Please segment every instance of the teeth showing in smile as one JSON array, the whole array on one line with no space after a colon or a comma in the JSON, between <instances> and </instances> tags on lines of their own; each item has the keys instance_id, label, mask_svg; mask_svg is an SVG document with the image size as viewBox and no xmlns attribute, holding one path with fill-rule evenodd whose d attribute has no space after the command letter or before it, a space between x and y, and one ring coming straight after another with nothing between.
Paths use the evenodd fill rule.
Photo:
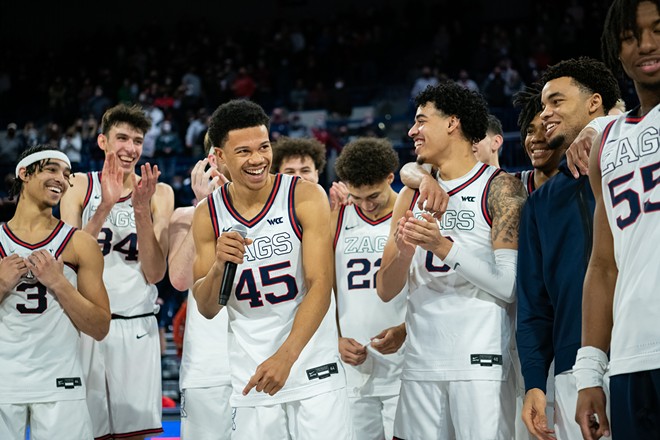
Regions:
<instances>
[{"instance_id":1,"label":"teeth showing in smile","mask_svg":"<svg viewBox=\"0 0 660 440\"><path fill-rule=\"evenodd\" d=\"M264 173L266 168L265 167L258 170L245 170L245 172L251 175L255 175L256 176L260 175Z\"/></svg>"},{"instance_id":2,"label":"teeth showing in smile","mask_svg":"<svg viewBox=\"0 0 660 440\"><path fill-rule=\"evenodd\" d=\"M46 188L49 190L55 192L59 194L62 192L62 188L50 186Z\"/></svg>"},{"instance_id":3,"label":"teeth showing in smile","mask_svg":"<svg viewBox=\"0 0 660 440\"><path fill-rule=\"evenodd\" d=\"M548 131L556 126L556 124L554 123L550 123L546 125L546 131Z\"/></svg>"},{"instance_id":4,"label":"teeth showing in smile","mask_svg":"<svg viewBox=\"0 0 660 440\"><path fill-rule=\"evenodd\" d=\"M133 158L126 156L120 156L119 159L123 162L127 163L131 163L133 162Z\"/></svg>"}]
</instances>

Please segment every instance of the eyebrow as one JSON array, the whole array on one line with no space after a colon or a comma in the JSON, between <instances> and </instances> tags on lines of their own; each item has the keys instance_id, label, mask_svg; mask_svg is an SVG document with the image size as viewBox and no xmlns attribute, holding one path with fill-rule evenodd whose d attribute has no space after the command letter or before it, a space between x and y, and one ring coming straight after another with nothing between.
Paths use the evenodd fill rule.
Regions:
<instances>
[{"instance_id":1,"label":"eyebrow","mask_svg":"<svg viewBox=\"0 0 660 440\"><path fill-rule=\"evenodd\" d=\"M43 167L51 165L55 166L59 168L64 168L64 170L67 170L71 171L71 168L68 166L64 166L58 162L55 162L51 159L46 159L46 163L42 166L45 166Z\"/></svg>"},{"instance_id":2,"label":"eyebrow","mask_svg":"<svg viewBox=\"0 0 660 440\"><path fill-rule=\"evenodd\" d=\"M561 92L553 92L555 93L551 93L548 97L547 95L546 100L550 100L555 98L558 97L562 97L565 95Z\"/></svg>"}]
</instances>

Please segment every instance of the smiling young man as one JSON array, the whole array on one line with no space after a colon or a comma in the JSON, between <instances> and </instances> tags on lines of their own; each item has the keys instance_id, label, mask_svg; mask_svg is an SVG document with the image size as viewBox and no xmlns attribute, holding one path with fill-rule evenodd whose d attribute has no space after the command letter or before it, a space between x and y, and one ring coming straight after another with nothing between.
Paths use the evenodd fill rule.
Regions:
<instances>
[{"instance_id":1,"label":"smiling young man","mask_svg":"<svg viewBox=\"0 0 660 440\"><path fill-rule=\"evenodd\" d=\"M539 439L554 435L559 439L573 439L580 436L579 428L573 419L577 394L571 371L580 342L580 331L582 283L591 251L594 199L587 176L575 179L568 169L564 158L559 166L559 172L531 194L526 203L521 218L517 276L516 280L518 297L517 342L526 391L522 417L528 430ZM579 58L562 61L550 67L542 78L541 102L543 109L540 116L544 128L548 148L564 152L588 123L597 117L605 115L620 97L617 82L610 70L602 62L588 58ZM555 386L554 423L546 420L546 389L548 370L554 357L555 363Z\"/></svg>"},{"instance_id":2,"label":"smiling young man","mask_svg":"<svg viewBox=\"0 0 660 440\"><path fill-rule=\"evenodd\" d=\"M69 188L71 166L67 156L44 145L38 145L25 150L20 156L11 193L19 197L15 214L0 230L0 366L0 439L26 439L26 427L30 427L30 438L93 439L92 426L85 400L85 389L82 379L83 373L78 354L80 331L99 341L106 336L110 323L110 310L107 294L102 281L103 258L94 240L87 234L79 231L54 217L52 211Z\"/></svg>"},{"instance_id":3,"label":"smiling young man","mask_svg":"<svg viewBox=\"0 0 660 440\"><path fill-rule=\"evenodd\" d=\"M81 345L87 385L87 398L96 438L116 437L138 439L161 432L162 405L161 384L160 341L156 317L158 292L155 284L163 278L166 271L168 242L168 223L174 207L173 190L168 184L158 183L159 170L146 163L140 167L140 175L136 174L135 168L140 158L145 134L151 128L151 121L140 107L121 104L107 110L102 119L102 128L98 138L98 146L106 153L102 171L75 175L72 179L72 187L61 200L61 216L65 222L81 228L97 239L105 260L103 279L107 289L113 318L108 336L100 343L84 337Z\"/></svg>"},{"instance_id":4,"label":"smiling young man","mask_svg":"<svg viewBox=\"0 0 660 440\"><path fill-rule=\"evenodd\" d=\"M584 285L584 300L582 306L582 343L574 368L579 394L575 419L580 425L583 437L590 440L611 434L614 439L656 439L660 430L660 335L658 328L660 313L657 296L660 277L657 264L659 256L660 228L659 206L660 196L658 127L660 119L660 1L615 0L608 11L602 36L603 57L611 69L624 72L633 81L640 105L607 126L601 138L596 140L590 154L589 175L596 198L593 251ZM607 415L603 376L607 368L610 376L611 425Z\"/></svg>"},{"instance_id":5,"label":"smiling young man","mask_svg":"<svg viewBox=\"0 0 660 440\"><path fill-rule=\"evenodd\" d=\"M531 162L532 170L526 170L516 173L515 176L521 179L526 190L529 195L557 173L559 164L562 158L563 149L549 149L541 117L542 106L540 89L528 88L526 90L517 94L514 101L514 105L521 108L518 120L521 136L521 142Z\"/></svg>"},{"instance_id":6,"label":"smiling young man","mask_svg":"<svg viewBox=\"0 0 660 440\"><path fill-rule=\"evenodd\" d=\"M279 137L273 148L273 153L272 172L277 172L289 175L298 176L303 179L317 184L319 180L319 175L325 167L326 161L326 149L324 145L314 138L299 138Z\"/></svg>"},{"instance_id":7,"label":"smiling young man","mask_svg":"<svg viewBox=\"0 0 660 440\"><path fill-rule=\"evenodd\" d=\"M401 347L406 337L404 323L406 304L406 294L399 295L387 304L381 301L376 291L376 274L380 265L383 249L389 233L392 214L397 195L391 186L399 164L397 153L386 139L364 137L352 141L344 147L335 164L336 174L346 185L352 204L342 206L333 213L337 309L337 318L340 332L339 351L346 368L348 391L356 437L360 439L392 439L394 417L400 389L400 376L403 357Z\"/></svg>"},{"instance_id":8,"label":"smiling young man","mask_svg":"<svg viewBox=\"0 0 660 440\"><path fill-rule=\"evenodd\" d=\"M195 248L193 293L201 314L210 319L221 310L218 295L227 262L235 263L237 267L228 301L230 366L233 391L230 401L234 410L232 439L278 438L352 438L344 371L339 360L334 310L330 310L332 282L332 235L330 227L330 208L325 193L319 185L285 174L270 174L272 152L268 132L269 118L260 106L248 100L233 100L219 106L211 117L208 131L217 163L227 167L232 180L216 190L196 207L192 226ZM230 228L239 224L247 230L246 238Z\"/></svg>"},{"instance_id":9,"label":"smiling young man","mask_svg":"<svg viewBox=\"0 0 660 440\"><path fill-rule=\"evenodd\" d=\"M390 231L376 280L378 295L387 302L399 295L407 281L409 290L405 323L407 331L400 397L394 424L394 438L407 439L483 438L508 439L513 438L515 410L515 377L511 355L514 339L515 279L519 214L526 197L521 181L497 168L478 162L472 151L472 145L484 137L487 125L487 107L483 97L454 83L448 82L427 89L416 97L417 111L414 124L408 134L414 141L419 162L428 163L437 168L442 178L438 182L450 196L447 210L439 222L417 205L419 192L406 187L397 195Z\"/></svg>"}]
</instances>

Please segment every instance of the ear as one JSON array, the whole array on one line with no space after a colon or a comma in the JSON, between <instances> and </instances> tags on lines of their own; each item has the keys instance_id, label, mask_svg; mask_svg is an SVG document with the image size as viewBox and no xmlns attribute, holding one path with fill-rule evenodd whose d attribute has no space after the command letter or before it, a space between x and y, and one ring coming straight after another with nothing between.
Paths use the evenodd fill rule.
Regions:
<instances>
[{"instance_id":1,"label":"ear","mask_svg":"<svg viewBox=\"0 0 660 440\"><path fill-rule=\"evenodd\" d=\"M592 113L596 113L602 108L603 102L602 96L598 93L594 93L589 99L588 103L589 107L589 112ZM605 113L604 109L603 108L603 113Z\"/></svg>"},{"instance_id":2,"label":"ear","mask_svg":"<svg viewBox=\"0 0 660 440\"><path fill-rule=\"evenodd\" d=\"M214 154L216 166L222 164L222 165L226 164L225 158L224 151L223 149L218 147L214 147Z\"/></svg>"},{"instance_id":3,"label":"ear","mask_svg":"<svg viewBox=\"0 0 660 440\"><path fill-rule=\"evenodd\" d=\"M448 119L448 133L453 133L460 125L460 120L458 117L451 115Z\"/></svg>"},{"instance_id":4,"label":"ear","mask_svg":"<svg viewBox=\"0 0 660 440\"><path fill-rule=\"evenodd\" d=\"M217 167L216 157L214 153L215 148L212 149L212 150L207 156L208 161L210 165Z\"/></svg>"},{"instance_id":5,"label":"ear","mask_svg":"<svg viewBox=\"0 0 660 440\"><path fill-rule=\"evenodd\" d=\"M394 179L394 175L395 174L391 173L387 176L387 183L391 185L393 183Z\"/></svg>"},{"instance_id":6,"label":"ear","mask_svg":"<svg viewBox=\"0 0 660 440\"><path fill-rule=\"evenodd\" d=\"M100 133L97 137L97 143L100 149L106 152L107 144L107 137L102 133Z\"/></svg>"},{"instance_id":7,"label":"ear","mask_svg":"<svg viewBox=\"0 0 660 440\"><path fill-rule=\"evenodd\" d=\"M28 179L26 173L27 169L26 167L22 167L19 169L19 173L18 178L23 182L27 182Z\"/></svg>"},{"instance_id":8,"label":"ear","mask_svg":"<svg viewBox=\"0 0 660 440\"><path fill-rule=\"evenodd\" d=\"M503 144L503 136L502 136L498 134L494 136L493 135L493 140L492 144L493 148L493 152L497 152L499 149L500 151Z\"/></svg>"}]
</instances>

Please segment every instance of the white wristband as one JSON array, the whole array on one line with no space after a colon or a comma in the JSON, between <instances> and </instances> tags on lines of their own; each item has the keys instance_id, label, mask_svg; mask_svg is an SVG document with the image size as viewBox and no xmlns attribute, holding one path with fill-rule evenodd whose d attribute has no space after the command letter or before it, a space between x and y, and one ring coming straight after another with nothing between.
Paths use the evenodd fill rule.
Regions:
<instances>
[{"instance_id":1,"label":"white wristband","mask_svg":"<svg viewBox=\"0 0 660 440\"><path fill-rule=\"evenodd\" d=\"M575 377L577 390L579 391L586 388L597 387L603 387L603 378L608 366L608 359L606 353L595 347L589 346L579 348L577 353L575 365L573 367L573 376Z\"/></svg>"}]
</instances>

